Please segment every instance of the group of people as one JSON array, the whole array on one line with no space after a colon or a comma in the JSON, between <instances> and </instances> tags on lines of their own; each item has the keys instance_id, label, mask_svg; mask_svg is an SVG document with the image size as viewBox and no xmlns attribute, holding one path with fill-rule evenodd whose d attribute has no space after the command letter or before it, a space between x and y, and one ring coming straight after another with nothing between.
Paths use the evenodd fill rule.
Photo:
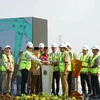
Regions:
<instances>
[{"instance_id":1,"label":"group of people","mask_svg":"<svg viewBox=\"0 0 100 100\"><path fill-rule=\"evenodd\" d=\"M52 86L51 93L58 96L59 94L59 88L60 80L61 78L62 90L62 95L65 96L70 96L75 89L75 79L72 72L73 71L72 66L72 60L76 60L77 58L75 54L72 50L72 48L70 44L68 43L61 43L59 46L59 52L57 52L58 48L56 43L52 43L51 45L51 49L52 51L50 54L48 51L48 47L44 47L46 46L42 43L39 44L39 47L34 47L34 50L33 48L33 44L30 42L29 41L26 45L26 50L22 53L20 57L19 70L18 72L21 71L21 94L25 94L26 93L26 83L28 84L27 87L27 89L30 89L31 93L33 93L37 94L42 91L40 66L42 66L42 64L48 65L52 65L53 67L53 71ZM100 66L100 57L99 52L100 48L98 45L94 45L92 48L93 57L88 54L89 47L85 45L82 49L82 53L83 53L79 60L82 62L82 68L80 74L80 78L82 89L82 94L85 96L95 97L99 97L100 95L100 86L99 82ZM10 93L11 83L12 76L14 71L14 59L11 53L11 48L8 44L4 49L4 54L2 54L2 63L0 67L0 71L2 71L2 91L5 95L5 93ZM88 91L87 91L86 87L86 83L87 83ZM56 88L55 86L56 83Z\"/></svg>"},{"instance_id":2,"label":"group of people","mask_svg":"<svg viewBox=\"0 0 100 100\"><path fill-rule=\"evenodd\" d=\"M82 67L80 77L81 81L82 91L84 96L88 95L88 96L96 98L95 97L97 98L100 97L100 82L99 78L100 72L100 56L99 52L100 48L98 45L94 45L92 48L93 57L92 55L91 57L88 53L89 48L88 46L84 46L83 49L82 53L84 54L80 57L80 59L82 62ZM86 91L86 84L87 82L88 91Z\"/></svg>"}]
</instances>

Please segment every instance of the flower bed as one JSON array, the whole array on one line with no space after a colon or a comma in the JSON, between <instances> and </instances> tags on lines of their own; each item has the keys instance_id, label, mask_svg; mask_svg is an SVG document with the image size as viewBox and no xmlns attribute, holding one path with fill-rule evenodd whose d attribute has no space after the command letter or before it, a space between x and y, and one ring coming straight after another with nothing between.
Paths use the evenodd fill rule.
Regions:
<instances>
[{"instance_id":1,"label":"flower bed","mask_svg":"<svg viewBox=\"0 0 100 100\"><path fill-rule=\"evenodd\" d=\"M48 95L44 93L36 95L35 94L27 95L23 94L20 96L16 96L16 97L12 95L6 94L8 95L4 95L0 94L0 100L76 100L76 98L72 97L74 98L70 98L66 99L66 97L62 96L60 96Z\"/></svg>"}]
</instances>

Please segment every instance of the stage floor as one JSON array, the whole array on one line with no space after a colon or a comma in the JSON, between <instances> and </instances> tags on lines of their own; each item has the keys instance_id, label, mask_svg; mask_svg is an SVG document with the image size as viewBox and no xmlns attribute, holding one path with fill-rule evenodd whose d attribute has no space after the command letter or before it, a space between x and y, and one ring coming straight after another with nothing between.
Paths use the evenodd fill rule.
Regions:
<instances>
[{"instance_id":1,"label":"stage floor","mask_svg":"<svg viewBox=\"0 0 100 100\"><path fill-rule=\"evenodd\" d=\"M18 93L17 93L17 85L16 85L16 81L14 81L12 86L13 86L12 92L14 95L17 95ZM78 78L78 91L79 93L82 93L82 90L81 90L80 77ZM100 98L99 99L95 99L95 98L89 98L89 97L84 98L84 100L100 100ZM62 89L61 89L61 82L60 82L60 91L59 91L59 95L61 95L62 94ZM99 80L100 80L100 77L99 77ZM20 94L20 93L19 94Z\"/></svg>"}]
</instances>

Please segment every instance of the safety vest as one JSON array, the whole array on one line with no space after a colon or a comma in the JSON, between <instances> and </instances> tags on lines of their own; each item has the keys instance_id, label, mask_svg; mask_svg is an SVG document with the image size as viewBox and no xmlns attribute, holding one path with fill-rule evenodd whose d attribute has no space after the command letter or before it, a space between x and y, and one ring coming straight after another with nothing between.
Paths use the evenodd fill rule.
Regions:
<instances>
[{"instance_id":1,"label":"safety vest","mask_svg":"<svg viewBox=\"0 0 100 100\"><path fill-rule=\"evenodd\" d=\"M100 66L95 67L97 68L91 68L89 69L91 74L100 74ZM97 60L100 56L100 55L96 55L92 57L91 62L91 66L93 66Z\"/></svg>"},{"instance_id":2,"label":"safety vest","mask_svg":"<svg viewBox=\"0 0 100 100\"><path fill-rule=\"evenodd\" d=\"M49 55L49 59L50 63L52 63L58 61L59 57L59 54L57 52L53 57L53 53L50 53ZM54 66L54 71L59 71L59 67L58 66Z\"/></svg>"},{"instance_id":3,"label":"safety vest","mask_svg":"<svg viewBox=\"0 0 100 100\"><path fill-rule=\"evenodd\" d=\"M2 55L0 55L0 68L2 65Z\"/></svg>"},{"instance_id":4,"label":"safety vest","mask_svg":"<svg viewBox=\"0 0 100 100\"><path fill-rule=\"evenodd\" d=\"M10 57L9 55L10 63L9 61L8 63L8 59L5 53L4 55L3 53L2 57L5 59L3 59L7 67L8 65L9 62L11 65L13 64L13 59L14 61L12 54ZM0 71L6 71L6 68L5 67L1 62ZM14 70L12 67L12 72ZM13 65L13 67L14 67L14 66Z\"/></svg>"},{"instance_id":5,"label":"safety vest","mask_svg":"<svg viewBox=\"0 0 100 100\"><path fill-rule=\"evenodd\" d=\"M42 54L44 54L39 51L38 56L39 59L41 55Z\"/></svg>"},{"instance_id":6,"label":"safety vest","mask_svg":"<svg viewBox=\"0 0 100 100\"><path fill-rule=\"evenodd\" d=\"M65 68L65 63L64 58L65 60L65 55L69 55L67 54L69 53L65 52L59 56L59 68L60 72L64 72Z\"/></svg>"},{"instance_id":7,"label":"safety vest","mask_svg":"<svg viewBox=\"0 0 100 100\"><path fill-rule=\"evenodd\" d=\"M89 63L89 59L90 57L87 53L86 55L82 55L80 58L80 59L82 62L82 67L81 72L84 73L88 73L89 71L89 67L88 69Z\"/></svg>"},{"instance_id":8,"label":"safety vest","mask_svg":"<svg viewBox=\"0 0 100 100\"><path fill-rule=\"evenodd\" d=\"M32 53L27 50L23 52L21 59L20 66L20 70L25 69L30 70L31 66L31 59L30 58L26 58L26 54L28 53Z\"/></svg>"},{"instance_id":9,"label":"safety vest","mask_svg":"<svg viewBox=\"0 0 100 100\"><path fill-rule=\"evenodd\" d=\"M38 56L40 59L41 54L39 51Z\"/></svg>"}]
</instances>

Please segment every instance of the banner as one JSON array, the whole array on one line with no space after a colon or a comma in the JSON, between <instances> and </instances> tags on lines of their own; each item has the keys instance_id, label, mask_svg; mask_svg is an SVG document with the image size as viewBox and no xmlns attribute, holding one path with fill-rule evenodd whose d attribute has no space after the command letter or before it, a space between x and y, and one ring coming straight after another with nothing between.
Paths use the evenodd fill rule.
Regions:
<instances>
[{"instance_id":1,"label":"banner","mask_svg":"<svg viewBox=\"0 0 100 100\"><path fill-rule=\"evenodd\" d=\"M73 60L71 61L72 63L72 71L75 78L77 78L80 74L80 73L82 66L82 62L81 61L76 59L77 60Z\"/></svg>"}]
</instances>

